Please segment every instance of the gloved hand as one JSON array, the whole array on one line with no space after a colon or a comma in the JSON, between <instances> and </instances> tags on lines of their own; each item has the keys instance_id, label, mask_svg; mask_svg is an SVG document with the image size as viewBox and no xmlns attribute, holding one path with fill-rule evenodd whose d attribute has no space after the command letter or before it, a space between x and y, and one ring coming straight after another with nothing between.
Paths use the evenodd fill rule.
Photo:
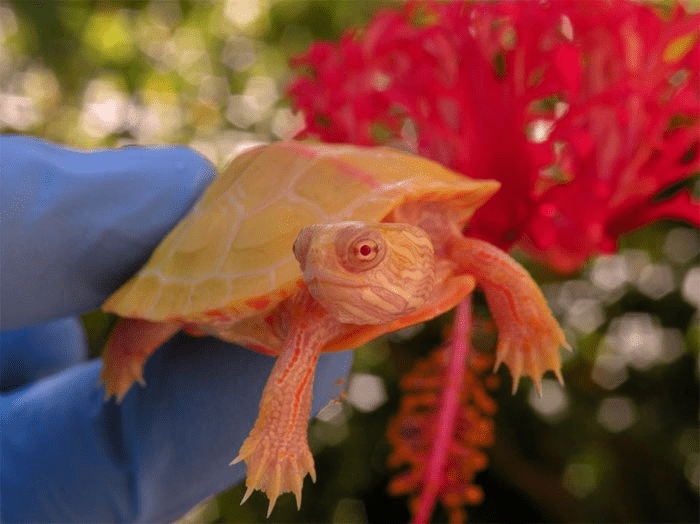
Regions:
<instances>
[{"instance_id":1,"label":"gloved hand","mask_svg":"<svg viewBox=\"0 0 700 524\"><path fill-rule=\"evenodd\" d=\"M28 137L0 136L0 329L0 387L2 522L97 522L172 521L202 500L243 479L244 465L228 466L256 419L259 399L275 359L213 339L177 335L149 359L145 368L146 389L134 385L121 404L103 403L104 389L98 385L101 361L87 361L86 341L77 315L96 307L144 262L155 245L187 211L214 176L214 168L195 152L183 147L121 149L86 153L62 148ZM321 356L314 389L314 413L340 392L334 381L347 375L352 356L347 352Z\"/></svg>"}]
</instances>

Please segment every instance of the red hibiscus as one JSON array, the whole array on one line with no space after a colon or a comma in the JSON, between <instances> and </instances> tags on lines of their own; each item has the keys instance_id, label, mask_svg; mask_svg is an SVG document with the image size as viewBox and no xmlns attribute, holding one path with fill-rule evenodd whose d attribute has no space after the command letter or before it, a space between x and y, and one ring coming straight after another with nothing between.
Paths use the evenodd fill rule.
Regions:
<instances>
[{"instance_id":1,"label":"red hibiscus","mask_svg":"<svg viewBox=\"0 0 700 524\"><path fill-rule=\"evenodd\" d=\"M317 42L293 64L308 68L310 74L297 77L288 90L295 106L304 111L307 126L303 134L327 141L362 144L399 143L472 177L497 179L503 183L502 190L473 217L469 233L507 249L517 244L559 271L576 271L593 253L614 251L618 235L659 218L682 219L700 227L700 204L685 186L670 196L665 194L697 173L700 108L698 82L700 16L687 14L678 5L664 12L637 2L553 0L547 2L409 3L399 11L381 10L364 30L347 32L339 44Z\"/></svg>"}]
</instances>

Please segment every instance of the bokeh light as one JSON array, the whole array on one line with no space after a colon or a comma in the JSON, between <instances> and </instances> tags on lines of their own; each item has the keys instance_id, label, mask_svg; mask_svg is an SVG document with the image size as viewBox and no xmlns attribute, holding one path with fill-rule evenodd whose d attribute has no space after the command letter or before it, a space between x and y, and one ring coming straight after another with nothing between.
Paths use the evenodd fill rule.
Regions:
<instances>
[{"instance_id":1,"label":"bokeh light","mask_svg":"<svg viewBox=\"0 0 700 524\"><path fill-rule=\"evenodd\" d=\"M546 420L551 423L557 422L563 419L567 412L569 405L568 395L564 387L555 380L551 379L543 379L541 386L542 387L541 394L538 394L534 387L530 388L528 396L528 401L534 410Z\"/></svg>"},{"instance_id":2,"label":"bokeh light","mask_svg":"<svg viewBox=\"0 0 700 524\"><path fill-rule=\"evenodd\" d=\"M617 433L630 427L637 421L637 410L633 400L626 397L610 397L603 400L597 412L597 422L606 429L611 432Z\"/></svg>"},{"instance_id":3,"label":"bokeh light","mask_svg":"<svg viewBox=\"0 0 700 524\"><path fill-rule=\"evenodd\" d=\"M369 412L373 411L386 402L387 397L383 382L380 376L360 373L355 373L350 376L347 394L347 399L350 404L357 409L364 412Z\"/></svg>"}]
</instances>

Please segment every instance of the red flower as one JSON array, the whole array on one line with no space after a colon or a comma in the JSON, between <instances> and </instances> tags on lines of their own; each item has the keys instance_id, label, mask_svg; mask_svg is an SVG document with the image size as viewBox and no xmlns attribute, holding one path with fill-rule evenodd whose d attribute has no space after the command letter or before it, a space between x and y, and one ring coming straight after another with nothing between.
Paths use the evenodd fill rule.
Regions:
<instances>
[{"instance_id":1,"label":"red flower","mask_svg":"<svg viewBox=\"0 0 700 524\"><path fill-rule=\"evenodd\" d=\"M314 135L325 141L362 144L399 143L472 177L497 179L503 183L502 190L473 217L469 233L507 249L517 243L558 270L575 271L592 253L614 251L618 235L658 218L678 218L700 227L700 207L686 188L663 201L656 198L661 192L686 180L697 172L699 102L698 79L700 16L688 16L678 5L665 14L637 2L552 0L548 2L410 3L400 11L380 11L365 30L346 33L339 44L317 43L293 63L310 68L310 75L297 77L288 90L296 108L304 110L307 126L304 135Z\"/></svg>"}]
</instances>

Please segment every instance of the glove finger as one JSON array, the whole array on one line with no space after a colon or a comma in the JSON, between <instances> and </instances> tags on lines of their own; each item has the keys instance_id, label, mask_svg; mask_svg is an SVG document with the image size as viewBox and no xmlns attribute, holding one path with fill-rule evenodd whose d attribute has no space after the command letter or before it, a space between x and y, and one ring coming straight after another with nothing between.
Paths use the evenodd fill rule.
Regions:
<instances>
[{"instance_id":1,"label":"glove finger","mask_svg":"<svg viewBox=\"0 0 700 524\"><path fill-rule=\"evenodd\" d=\"M124 434L135 443L130 453L140 461L141 482L149 487L148 496L156 512L138 516L141 521L173 521L198 502L242 479L245 474L245 463L228 466L255 423L263 389L276 358L271 357L211 338L197 339L180 334L155 353L145 369L146 388L136 387L123 401ZM344 392L344 385L338 385L338 380L346 378L354 356L350 351L320 355L314 383L312 415ZM168 435L162 438L145 437L144 428L153 434ZM157 463L160 470L143 466Z\"/></svg>"},{"instance_id":2,"label":"glove finger","mask_svg":"<svg viewBox=\"0 0 700 524\"><path fill-rule=\"evenodd\" d=\"M85 152L59 147L33 138L12 136L0 138L0 172L3 191L0 195L0 255L3 265L0 284L0 329L13 329L71 315L95 308L132 273L142 264L159 241L190 208L215 174L213 166L196 152L185 147L131 148Z\"/></svg>"},{"instance_id":3,"label":"glove finger","mask_svg":"<svg viewBox=\"0 0 700 524\"><path fill-rule=\"evenodd\" d=\"M67 318L30 328L4 331L0 337L0 392L5 393L55 373L84 360L88 357L88 347L81 322L76 318Z\"/></svg>"},{"instance_id":4,"label":"glove finger","mask_svg":"<svg viewBox=\"0 0 700 524\"><path fill-rule=\"evenodd\" d=\"M3 505L2 522L171 522L202 500L223 490L244 477L244 465L228 466L255 422L263 388L274 362L273 358L210 338L197 339L178 334L147 361L145 372L146 388L134 387L119 405L103 401L104 390L96 387L100 371L98 361L78 365L10 395L2 405L6 429L1 434L3 445L3 496L14 503ZM330 400L339 396L343 388L335 383L346 376L352 363L352 351L320 355L314 387L313 414ZM85 485L91 487L91 497L85 497Z\"/></svg>"}]
</instances>

